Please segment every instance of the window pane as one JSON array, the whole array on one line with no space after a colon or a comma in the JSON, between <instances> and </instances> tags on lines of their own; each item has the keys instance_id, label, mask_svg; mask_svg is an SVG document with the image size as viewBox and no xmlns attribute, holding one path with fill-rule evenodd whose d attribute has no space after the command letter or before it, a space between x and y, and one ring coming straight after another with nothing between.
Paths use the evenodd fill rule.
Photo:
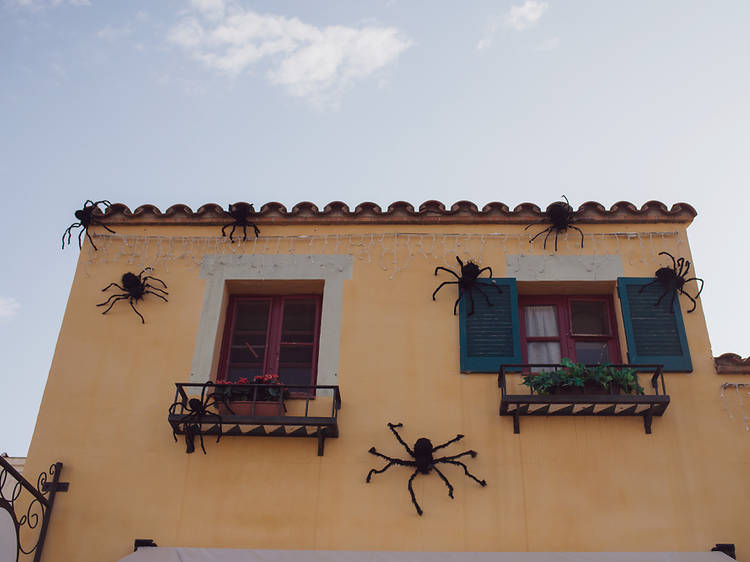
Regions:
<instances>
[{"instance_id":1,"label":"window pane","mask_svg":"<svg viewBox=\"0 0 750 562\"><path fill-rule=\"evenodd\" d=\"M234 326L231 341L227 374L226 379L234 381L244 377L250 380L255 376L263 374L263 370L267 341L267 329L270 301L238 301L235 311Z\"/></svg>"},{"instance_id":2,"label":"window pane","mask_svg":"<svg viewBox=\"0 0 750 562\"><path fill-rule=\"evenodd\" d=\"M313 345L315 336L317 303L315 299L286 299L284 303L281 339L278 369L278 374L283 381L289 384L296 384L307 385L311 384L313 363ZM291 392L304 392L304 389L297 389L291 388Z\"/></svg>"},{"instance_id":3,"label":"window pane","mask_svg":"<svg viewBox=\"0 0 750 562\"><path fill-rule=\"evenodd\" d=\"M558 337L557 306L551 305L544 305L542 306L525 306L524 309L526 329L526 335L530 337Z\"/></svg>"},{"instance_id":4,"label":"window pane","mask_svg":"<svg viewBox=\"0 0 750 562\"><path fill-rule=\"evenodd\" d=\"M609 347L607 342L577 342L575 343L577 363L592 364L610 363L609 351Z\"/></svg>"},{"instance_id":5,"label":"window pane","mask_svg":"<svg viewBox=\"0 0 750 562\"><path fill-rule=\"evenodd\" d=\"M573 333L577 335L605 335L609 333L608 325L607 304L601 301L571 301L571 312Z\"/></svg>"},{"instance_id":6,"label":"window pane","mask_svg":"<svg viewBox=\"0 0 750 562\"><path fill-rule=\"evenodd\" d=\"M560 363L561 355L559 342L529 342L527 349L528 362L533 364L536 363L552 363L556 364Z\"/></svg>"}]
</instances>

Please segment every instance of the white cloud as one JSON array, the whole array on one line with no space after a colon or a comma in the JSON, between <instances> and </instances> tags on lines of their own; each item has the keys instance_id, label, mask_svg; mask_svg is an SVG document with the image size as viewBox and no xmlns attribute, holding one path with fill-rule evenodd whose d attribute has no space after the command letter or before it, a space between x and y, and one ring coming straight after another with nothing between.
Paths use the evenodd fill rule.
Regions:
<instances>
[{"instance_id":1,"label":"white cloud","mask_svg":"<svg viewBox=\"0 0 750 562\"><path fill-rule=\"evenodd\" d=\"M114 41L130 35L133 31L129 26L125 26L117 27L108 25L96 32L96 36L101 39L108 41Z\"/></svg>"},{"instance_id":2,"label":"white cloud","mask_svg":"<svg viewBox=\"0 0 750 562\"><path fill-rule=\"evenodd\" d=\"M497 28L497 22L491 21L488 26L487 35L481 39L477 43L476 48L479 52L485 50L491 46L493 42L495 33Z\"/></svg>"},{"instance_id":3,"label":"white cloud","mask_svg":"<svg viewBox=\"0 0 750 562\"><path fill-rule=\"evenodd\" d=\"M534 0L526 0L522 5L512 6L509 11L505 19L506 25L516 30L520 31L533 26L539 21L547 9L549 4L542 2L538 2Z\"/></svg>"},{"instance_id":4,"label":"white cloud","mask_svg":"<svg viewBox=\"0 0 750 562\"><path fill-rule=\"evenodd\" d=\"M13 298L4 297L0 297L0 320L9 320L13 318L17 314L21 307L20 303L19 303Z\"/></svg>"},{"instance_id":5,"label":"white cloud","mask_svg":"<svg viewBox=\"0 0 750 562\"><path fill-rule=\"evenodd\" d=\"M271 83L282 85L292 96L316 99L334 97L353 81L370 76L395 61L412 43L395 28L371 26L353 27L339 26L317 27L294 18L270 14L261 14L224 0L191 0L192 9L168 32L167 41L180 47L209 68L233 76L240 75L255 65L266 62L266 77Z\"/></svg>"}]
</instances>

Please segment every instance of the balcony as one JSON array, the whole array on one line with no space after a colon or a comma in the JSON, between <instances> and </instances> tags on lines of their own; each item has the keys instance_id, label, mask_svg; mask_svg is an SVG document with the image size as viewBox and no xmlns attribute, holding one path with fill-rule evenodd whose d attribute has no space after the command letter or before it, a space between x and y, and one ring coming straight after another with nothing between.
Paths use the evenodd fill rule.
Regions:
<instances>
[{"instance_id":1,"label":"balcony","mask_svg":"<svg viewBox=\"0 0 750 562\"><path fill-rule=\"evenodd\" d=\"M670 403L670 398L666 391L661 365L610 365L616 368L630 368L636 370L639 381L643 378L650 378L644 389L644 394L623 394L607 393L604 388L601 393L587 393L582 387L579 393L561 394L537 394L529 387L521 383L522 377L533 373L538 370L550 370L562 368L561 364L505 364L500 366L498 380L501 396L499 412L501 416L513 416L513 429L515 434L520 433L520 416L639 416L643 418L645 433L650 435L653 416L662 416Z\"/></svg>"},{"instance_id":2,"label":"balcony","mask_svg":"<svg viewBox=\"0 0 750 562\"><path fill-rule=\"evenodd\" d=\"M175 383L176 389L174 401L169 410L168 420L175 436L185 434L188 453L194 450L193 440L197 437L202 441L203 436L228 437L289 437L316 438L318 443L318 456L323 456L325 438L338 438L339 432L337 416L341 405L341 396L338 385L283 385L294 398L280 398L270 404L275 407L275 413L268 415L263 411L270 403L256 400L259 390L273 385L233 385L233 392L242 391L247 393L247 399L238 407L238 403L227 399L227 395L216 391L221 388L212 382L204 383Z\"/></svg>"}]
</instances>

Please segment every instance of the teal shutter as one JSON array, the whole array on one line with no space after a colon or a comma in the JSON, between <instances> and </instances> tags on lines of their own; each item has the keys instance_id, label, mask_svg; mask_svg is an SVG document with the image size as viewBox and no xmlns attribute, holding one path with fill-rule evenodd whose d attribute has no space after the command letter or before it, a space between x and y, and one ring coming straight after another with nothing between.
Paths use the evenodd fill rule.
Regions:
<instances>
[{"instance_id":1,"label":"teal shutter","mask_svg":"<svg viewBox=\"0 0 750 562\"><path fill-rule=\"evenodd\" d=\"M473 291L474 312L471 316L467 314L471 306L468 294L464 294L459 306L460 328L460 364L461 372L469 373L473 372L496 373L502 363L522 363L518 315L518 299L515 278L495 278L491 280L503 290L501 294L491 286L482 287L493 306L488 306L486 299L477 291Z\"/></svg>"},{"instance_id":2,"label":"teal shutter","mask_svg":"<svg viewBox=\"0 0 750 562\"><path fill-rule=\"evenodd\" d=\"M646 287L641 293L641 288L652 282L655 278L618 278L618 293L620 298L628 349L629 363L663 364L666 371L692 372L692 366L679 300L675 295L673 312L670 312L669 296L665 296L658 307L654 305L665 290L659 282Z\"/></svg>"}]
</instances>

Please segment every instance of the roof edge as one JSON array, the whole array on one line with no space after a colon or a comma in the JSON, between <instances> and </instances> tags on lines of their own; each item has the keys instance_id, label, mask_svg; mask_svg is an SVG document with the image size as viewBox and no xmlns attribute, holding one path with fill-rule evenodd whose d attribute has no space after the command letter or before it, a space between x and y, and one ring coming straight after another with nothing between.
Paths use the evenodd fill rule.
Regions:
<instances>
[{"instance_id":1,"label":"roof edge","mask_svg":"<svg viewBox=\"0 0 750 562\"><path fill-rule=\"evenodd\" d=\"M423 203L417 208L405 201L398 201L389 205L385 211L377 204L370 202L359 203L352 211L347 204L340 201L331 202L321 210L312 202L299 202L289 211L282 203L270 202L263 204L257 212L251 213L250 218L259 224L296 224L305 223L328 224L359 223L408 224L524 224L544 218L544 211L533 203L521 203L511 210L504 203L490 202L480 209L471 201L458 201L448 208L440 201L430 200ZM575 220L579 223L658 223L662 222L690 224L698 213L692 206L684 202L676 203L669 210L664 203L657 201L647 201L640 209L630 202L622 201L613 204L608 210L598 202L585 202L575 212ZM173 224L207 225L224 224L232 220L220 205L208 203L193 211L187 205L181 204L172 205L164 212L149 204L139 206L133 212L123 203L115 203L108 208L101 218L108 224L127 224L140 225Z\"/></svg>"}]
</instances>

